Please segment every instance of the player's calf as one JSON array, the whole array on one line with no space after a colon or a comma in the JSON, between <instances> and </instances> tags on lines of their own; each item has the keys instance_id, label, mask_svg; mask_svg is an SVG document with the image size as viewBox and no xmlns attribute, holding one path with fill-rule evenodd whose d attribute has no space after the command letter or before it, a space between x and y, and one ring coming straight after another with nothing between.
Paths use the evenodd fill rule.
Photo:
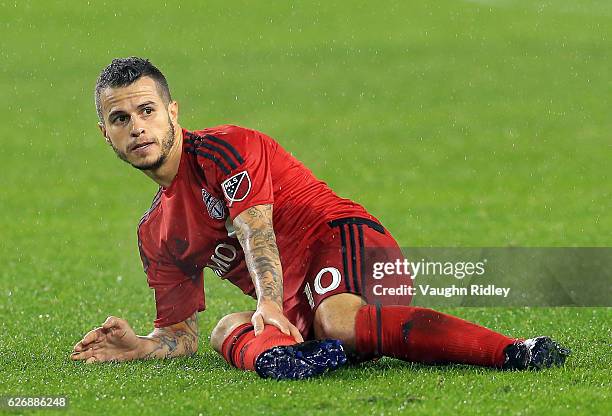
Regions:
<instances>
[{"instance_id":1,"label":"player's calf","mask_svg":"<svg viewBox=\"0 0 612 416\"><path fill-rule=\"evenodd\" d=\"M223 344L230 334L237 328L242 325L249 324L253 315L254 311L246 311L244 312L238 312L229 314L221 318L211 333L210 340L213 349L222 355L222 350Z\"/></svg>"},{"instance_id":2,"label":"player's calf","mask_svg":"<svg viewBox=\"0 0 612 416\"><path fill-rule=\"evenodd\" d=\"M361 361L377 357L386 356L413 362L432 364L459 363L509 369L539 369L563 364L570 352L546 336L527 340L512 338L465 320L426 308L406 306L361 305L358 296L344 293L329 297L322 302L316 312L315 319L315 335L319 338L330 337L340 339L353 361Z\"/></svg>"},{"instance_id":3,"label":"player's calf","mask_svg":"<svg viewBox=\"0 0 612 416\"><path fill-rule=\"evenodd\" d=\"M570 352L546 336L523 341L519 339L510 338L489 329L461 319L426 308L402 306L376 306L368 305L359 310L356 320L357 351L368 356L390 356L408 361L432 364L457 363L512 369L544 368L563 364Z\"/></svg>"}]
</instances>

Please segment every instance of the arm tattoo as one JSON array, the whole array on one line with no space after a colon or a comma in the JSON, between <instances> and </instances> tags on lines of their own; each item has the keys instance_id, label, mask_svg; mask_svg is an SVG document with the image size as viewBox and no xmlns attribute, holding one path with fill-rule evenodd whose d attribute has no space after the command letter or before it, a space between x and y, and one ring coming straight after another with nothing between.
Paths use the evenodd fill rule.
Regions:
<instances>
[{"instance_id":1,"label":"arm tattoo","mask_svg":"<svg viewBox=\"0 0 612 416\"><path fill-rule=\"evenodd\" d=\"M192 355L197 351L198 341L197 311L192 316L180 323L163 328L158 328L151 333L146 338L154 342L152 350L148 351L143 355L142 359L159 358L171 358L186 355Z\"/></svg>"},{"instance_id":2,"label":"arm tattoo","mask_svg":"<svg viewBox=\"0 0 612 416\"><path fill-rule=\"evenodd\" d=\"M281 264L272 222L272 204L252 206L234 219L236 234L244 250L245 260L256 290L258 300L272 300L282 308L283 298L283 280Z\"/></svg>"}]
</instances>

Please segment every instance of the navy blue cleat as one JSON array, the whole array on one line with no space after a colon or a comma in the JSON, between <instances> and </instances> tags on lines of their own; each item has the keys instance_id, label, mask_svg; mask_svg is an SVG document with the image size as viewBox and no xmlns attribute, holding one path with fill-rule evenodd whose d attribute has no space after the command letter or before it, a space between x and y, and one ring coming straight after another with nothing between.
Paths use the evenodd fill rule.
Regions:
<instances>
[{"instance_id":1,"label":"navy blue cleat","mask_svg":"<svg viewBox=\"0 0 612 416\"><path fill-rule=\"evenodd\" d=\"M263 378L270 378L278 380L299 380L321 375L326 371L336 369L348 361L340 340L328 339L325 340L314 340L287 346L277 346L265 351L259 355L255 363L255 371Z\"/></svg>"},{"instance_id":2,"label":"navy blue cleat","mask_svg":"<svg viewBox=\"0 0 612 416\"><path fill-rule=\"evenodd\" d=\"M554 366L560 366L564 364L567 357L571 352L569 349L562 347L549 337L541 336L510 344L505 350L506 359L503 368L513 370L535 369L537 370Z\"/></svg>"}]
</instances>

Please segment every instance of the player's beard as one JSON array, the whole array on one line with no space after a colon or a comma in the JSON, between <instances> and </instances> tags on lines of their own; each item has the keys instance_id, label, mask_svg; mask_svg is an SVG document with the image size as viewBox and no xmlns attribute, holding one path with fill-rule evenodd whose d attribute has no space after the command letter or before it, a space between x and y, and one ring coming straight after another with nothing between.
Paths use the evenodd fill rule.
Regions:
<instances>
[{"instance_id":1,"label":"player's beard","mask_svg":"<svg viewBox=\"0 0 612 416\"><path fill-rule=\"evenodd\" d=\"M166 160L169 153L173 145L175 137L175 129L169 117L168 118L168 122L169 126L166 134L163 138L160 144L161 151L159 156L155 161L143 164L136 164L129 161L126 154L118 149L111 143L111 145L118 158L129 164L139 170L155 170L161 167Z\"/></svg>"}]
</instances>

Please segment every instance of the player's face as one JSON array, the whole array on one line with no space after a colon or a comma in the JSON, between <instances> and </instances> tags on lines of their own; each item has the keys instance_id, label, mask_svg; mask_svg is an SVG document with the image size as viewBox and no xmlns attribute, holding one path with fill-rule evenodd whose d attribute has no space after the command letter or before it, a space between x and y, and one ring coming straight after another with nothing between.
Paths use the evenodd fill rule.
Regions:
<instances>
[{"instance_id":1,"label":"player's face","mask_svg":"<svg viewBox=\"0 0 612 416\"><path fill-rule=\"evenodd\" d=\"M119 158L140 170L156 170L164 164L175 140L175 126L177 122L178 107L176 102L171 102L166 105L159 93L156 82L152 78L142 77L129 86L116 88L107 88L100 93L100 101L104 123L100 123L100 130Z\"/></svg>"}]
</instances>

